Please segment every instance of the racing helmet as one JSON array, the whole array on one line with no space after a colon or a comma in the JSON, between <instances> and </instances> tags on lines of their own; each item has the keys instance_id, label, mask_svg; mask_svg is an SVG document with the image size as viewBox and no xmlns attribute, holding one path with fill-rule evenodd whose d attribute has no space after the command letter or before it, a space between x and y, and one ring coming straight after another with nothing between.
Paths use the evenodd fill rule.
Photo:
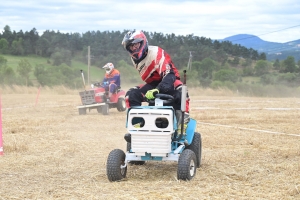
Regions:
<instances>
[{"instance_id":1,"label":"racing helmet","mask_svg":"<svg viewBox=\"0 0 300 200\"><path fill-rule=\"evenodd\" d=\"M148 43L147 39L145 35L142 31L130 31L128 32L127 32L123 39L122 44L125 50L126 50L130 53L131 57L135 60L138 60L142 58L146 53L148 49ZM140 44L139 48L133 51L129 47L137 43L141 43Z\"/></svg>"},{"instance_id":2,"label":"racing helmet","mask_svg":"<svg viewBox=\"0 0 300 200\"><path fill-rule=\"evenodd\" d=\"M107 63L107 64L102 67L102 68L106 70L106 74L110 74L114 68L114 67L113 63Z\"/></svg>"}]
</instances>

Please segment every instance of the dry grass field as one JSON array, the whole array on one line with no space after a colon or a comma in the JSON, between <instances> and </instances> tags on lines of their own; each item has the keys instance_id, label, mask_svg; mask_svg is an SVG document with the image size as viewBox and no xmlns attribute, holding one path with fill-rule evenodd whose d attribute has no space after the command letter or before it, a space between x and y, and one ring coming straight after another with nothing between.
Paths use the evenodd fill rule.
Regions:
<instances>
[{"instance_id":1,"label":"dry grass field","mask_svg":"<svg viewBox=\"0 0 300 200\"><path fill-rule=\"evenodd\" d=\"M110 151L116 148L126 150L126 144L123 137L126 132L125 122L126 118L126 112L119 112L115 109L110 109L110 115L104 116L93 109L85 115L79 115L76 106L81 104L78 91L70 91L62 87L54 89L42 88L38 97L38 88L21 88L1 88L2 112L2 124L4 155L0 157L0 199L148 199L267 199L300 199L300 98L264 98L244 97L224 91L216 92L197 89L190 89L191 102L191 117L198 121L197 131L202 134L202 166L198 168L196 176L191 182L177 181L177 162L147 162L142 166L129 165L126 179L119 182L109 182L106 175L106 160Z\"/></svg>"}]
</instances>

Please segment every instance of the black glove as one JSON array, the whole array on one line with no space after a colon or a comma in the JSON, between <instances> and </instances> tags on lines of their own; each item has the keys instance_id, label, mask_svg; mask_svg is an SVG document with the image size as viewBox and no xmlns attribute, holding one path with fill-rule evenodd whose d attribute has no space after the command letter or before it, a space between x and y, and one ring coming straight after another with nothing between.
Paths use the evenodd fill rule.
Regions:
<instances>
[{"instance_id":1,"label":"black glove","mask_svg":"<svg viewBox=\"0 0 300 200\"><path fill-rule=\"evenodd\" d=\"M96 83L95 83L92 85L99 87L100 87L100 83L98 82Z\"/></svg>"}]
</instances>

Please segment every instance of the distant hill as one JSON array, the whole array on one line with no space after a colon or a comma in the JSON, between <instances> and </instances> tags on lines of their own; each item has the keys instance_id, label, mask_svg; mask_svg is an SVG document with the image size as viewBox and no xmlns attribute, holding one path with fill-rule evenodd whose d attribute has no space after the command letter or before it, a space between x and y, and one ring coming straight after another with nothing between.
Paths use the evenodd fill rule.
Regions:
<instances>
[{"instance_id":1,"label":"distant hill","mask_svg":"<svg viewBox=\"0 0 300 200\"><path fill-rule=\"evenodd\" d=\"M296 61L300 60L300 39L284 43L271 42L265 41L258 37L258 36L246 34L239 34L237 35L232 36L222 39L218 39L218 41L229 41L233 43L234 44L239 44L248 48L252 48L260 52L265 52L268 60L273 60L277 59L282 60L287 58L287 56L294 56Z\"/></svg>"}]
</instances>

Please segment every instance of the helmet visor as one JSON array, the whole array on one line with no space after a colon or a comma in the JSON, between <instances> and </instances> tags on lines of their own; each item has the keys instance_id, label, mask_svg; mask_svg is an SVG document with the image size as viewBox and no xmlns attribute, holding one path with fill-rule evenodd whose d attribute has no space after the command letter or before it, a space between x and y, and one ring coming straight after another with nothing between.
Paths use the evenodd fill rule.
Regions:
<instances>
[{"instance_id":1,"label":"helmet visor","mask_svg":"<svg viewBox=\"0 0 300 200\"><path fill-rule=\"evenodd\" d=\"M139 43L133 43L128 46L128 49L132 52L138 52L140 48L141 44L141 42L137 42Z\"/></svg>"}]
</instances>

